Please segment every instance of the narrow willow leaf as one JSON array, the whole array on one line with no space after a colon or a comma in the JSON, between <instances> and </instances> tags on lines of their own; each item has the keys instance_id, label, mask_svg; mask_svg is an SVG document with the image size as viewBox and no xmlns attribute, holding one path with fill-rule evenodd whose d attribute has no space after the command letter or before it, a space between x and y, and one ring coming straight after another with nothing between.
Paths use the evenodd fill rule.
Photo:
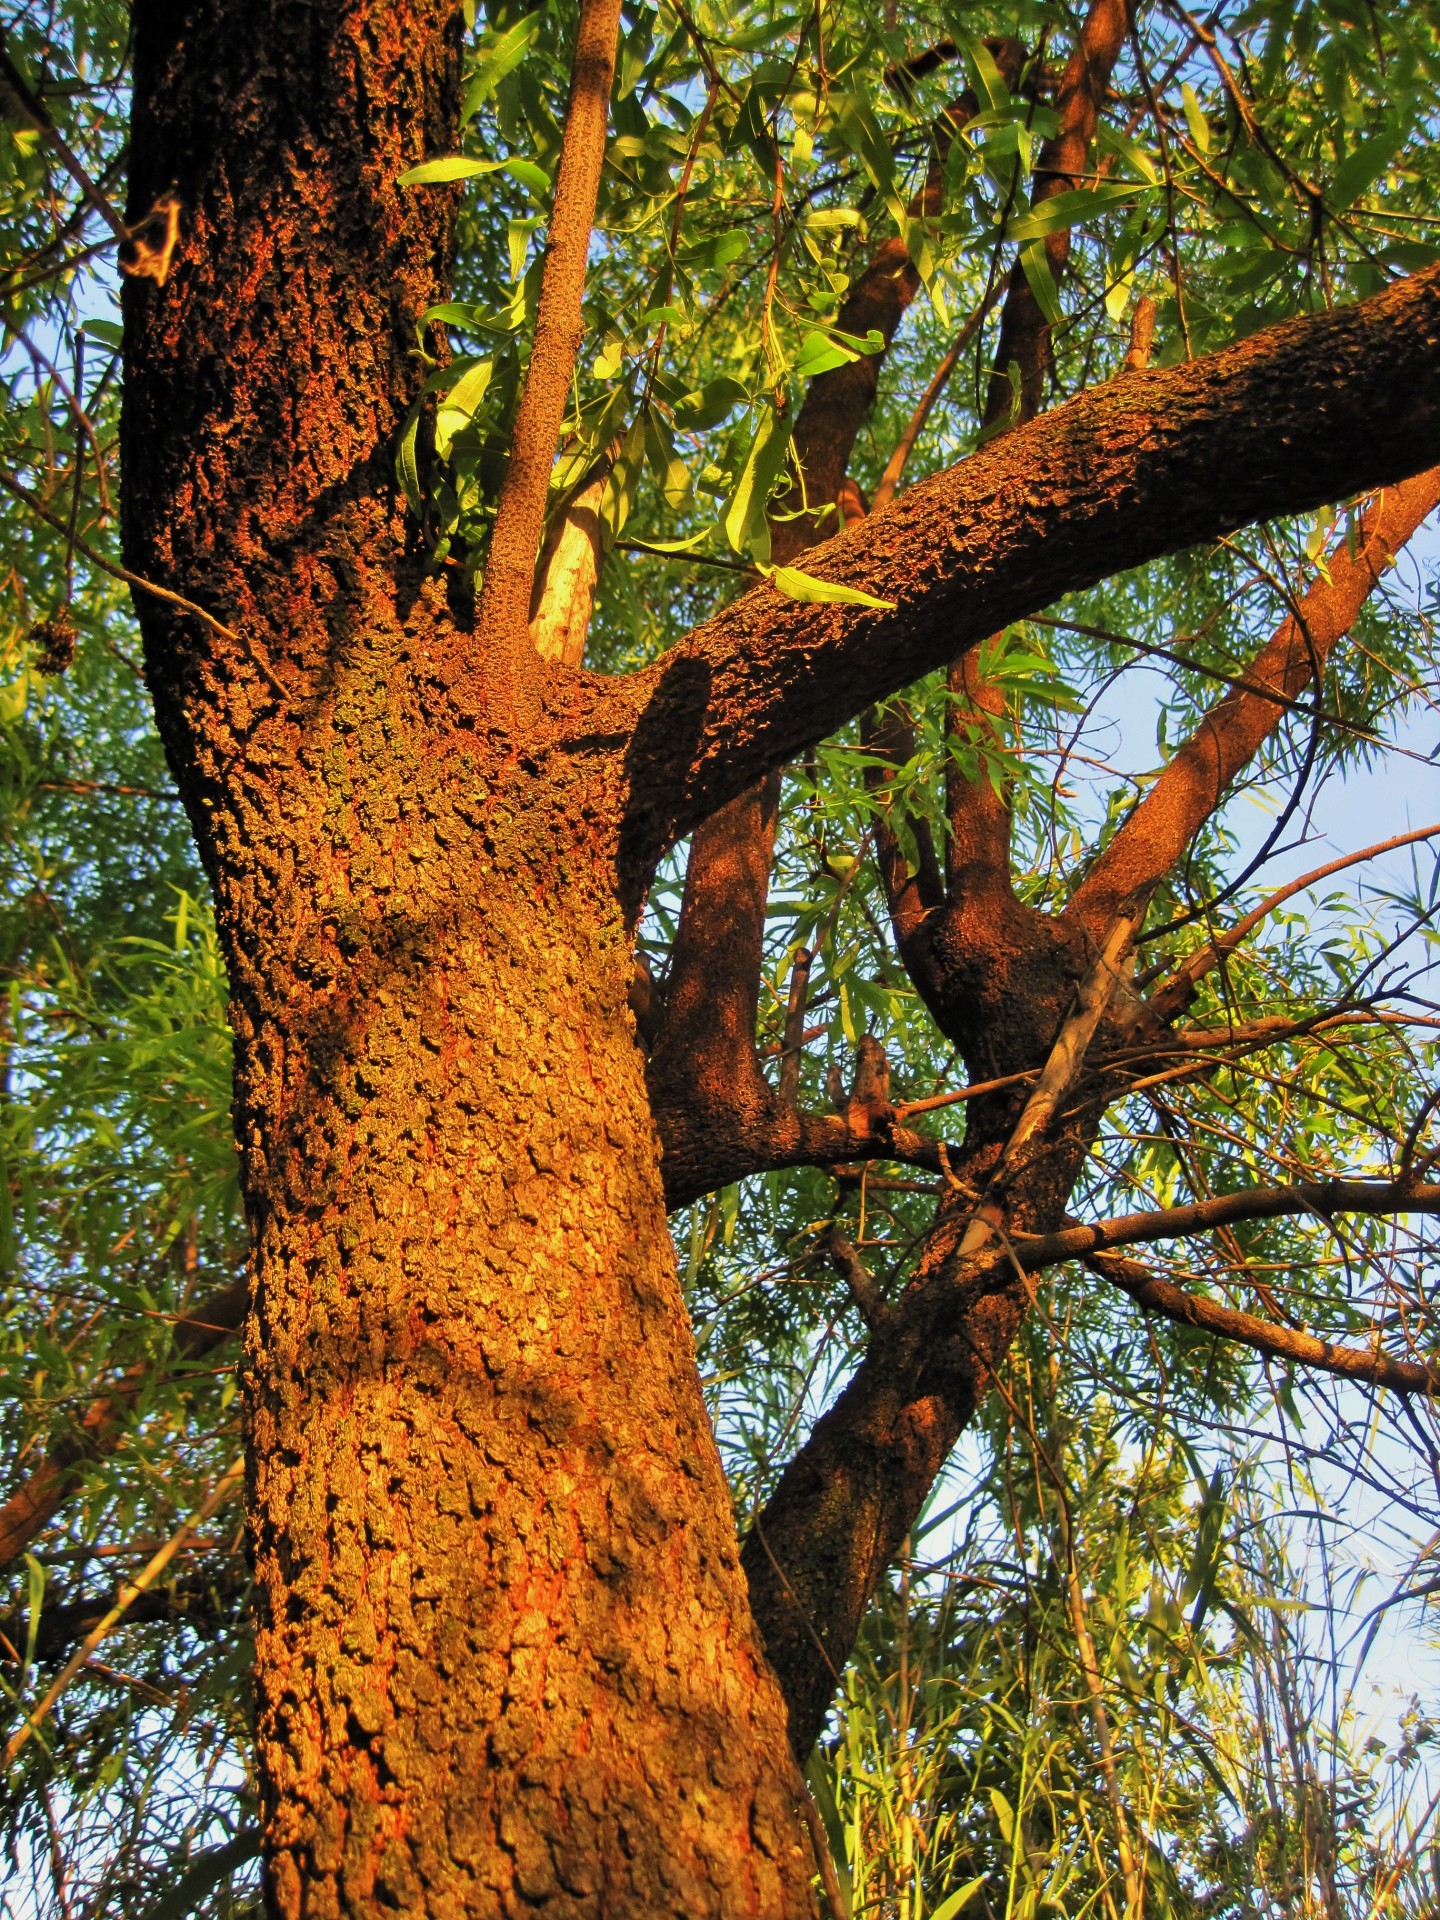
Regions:
<instances>
[{"instance_id":1,"label":"narrow willow leaf","mask_svg":"<svg viewBox=\"0 0 1440 1920\"><path fill-rule=\"evenodd\" d=\"M770 540L766 511L769 496L783 466L790 441L790 418L768 403L761 408L759 422L721 523L732 551L765 562L769 558Z\"/></svg>"},{"instance_id":2,"label":"narrow willow leaf","mask_svg":"<svg viewBox=\"0 0 1440 1920\"><path fill-rule=\"evenodd\" d=\"M931 1911L928 1920L954 1920L969 1902L985 1885L985 1876L981 1874L946 1896L940 1904Z\"/></svg>"},{"instance_id":3,"label":"narrow willow leaf","mask_svg":"<svg viewBox=\"0 0 1440 1920\"><path fill-rule=\"evenodd\" d=\"M1201 153L1208 156L1211 145L1210 128L1193 87L1187 82L1182 85L1181 94L1184 114L1192 140Z\"/></svg>"},{"instance_id":4,"label":"narrow willow leaf","mask_svg":"<svg viewBox=\"0 0 1440 1920\"><path fill-rule=\"evenodd\" d=\"M1109 182L1092 187L1061 192L1022 214L1012 221L1007 230L1009 238L1018 242L1034 241L1048 234L1084 224L1098 215L1112 210L1148 190L1141 184L1129 182Z\"/></svg>"},{"instance_id":5,"label":"narrow willow leaf","mask_svg":"<svg viewBox=\"0 0 1440 1920\"><path fill-rule=\"evenodd\" d=\"M1000 114L1010 109L1010 92L988 47L960 21L955 9L947 9L951 34L962 53L984 112Z\"/></svg>"},{"instance_id":6,"label":"narrow willow leaf","mask_svg":"<svg viewBox=\"0 0 1440 1920\"><path fill-rule=\"evenodd\" d=\"M644 413L645 443L646 455L664 501L673 510L683 509L692 497L690 476L685 464L677 455L668 424L654 408L647 408Z\"/></svg>"},{"instance_id":7,"label":"narrow willow leaf","mask_svg":"<svg viewBox=\"0 0 1440 1920\"><path fill-rule=\"evenodd\" d=\"M1013 1845L1015 1838L1015 1815L1010 1802L1004 1793L997 1787L989 1788L989 1796L1003 1839L1008 1847Z\"/></svg>"},{"instance_id":8,"label":"narrow willow leaf","mask_svg":"<svg viewBox=\"0 0 1440 1920\"><path fill-rule=\"evenodd\" d=\"M446 184L503 172L536 194L548 193L550 179L541 167L525 159L481 160L458 155L438 157L409 169L397 176L397 184L408 186Z\"/></svg>"},{"instance_id":9,"label":"narrow willow leaf","mask_svg":"<svg viewBox=\"0 0 1440 1920\"><path fill-rule=\"evenodd\" d=\"M447 458L456 435L471 423L476 409L490 384L494 368L491 360L481 360L468 365L438 407L435 431L435 449L441 459Z\"/></svg>"},{"instance_id":10,"label":"narrow willow leaf","mask_svg":"<svg viewBox=\"0 0 1440 1920\"><path fill-rule=\"evenodd\" d=\"M785 566L764 567L761 571L783 596L798 602L852 604L884 611L894 610L895 602L878 598L855 588L819 579L796 568Z\"/></svg>"},{"instance_id":11,"label":"narrow willow leaf","mask_svg":"<svg viewBox=\"0 0 1440 1920\"><path fill-rule=\"evenodd\" d=\"M397 472L410 513L419 519L423 512L423 498L418 471L417 444L420 410L418 402L410 411L401 435L397 457Z\"/></svg>"},{"instance_id":12,"label":"narrow willow leaf","mask_svg":"<svg viewBox=\"0 0 1440 1920\"><path fill-rule=\"evenodd\" d=\"M823 1754L818 1746L812 1753L805 1769L805 1778L822 1821L836 1871L843 1913L834 1920L852 1920L854 1893L851 1871L846 1844L845 1827L835 1796L832 1777Z\"/></svg>"},{"instance_id":13,"label":"narrow willow leaf","mask_svg":"<svg viewBox=\"0 0 1440 1920\"><path fill-rule=\"evenodd\" d=\"M470 120L502 80L521 63L537 38L544 15L544 9L538 9L517 22L499 39L467 85L463 96L461 112L462 122Z\"/></svg>"},{"instance_id":14,"label":"narrow willow leaf","mask_svg":"<svg viewBox=\"0 0 1440 1920\"><path fill-rule=\"evenodd\" d=\"M1053 326L1061 324L1064 316L1053 274L1042 244L1037 240L1030 240L1019 249L1019 261L1029 286L1047 322Z\"/></svg>"},{"instance_id":15,"label":"narrow willow leaf","mask_svg":"<svg viewBox=\"0 0 1440 1920\"><path fill-rule=\"evenodd\" d=\"M1401 145L1402 134L1394 128L1390 128L1354 148L1338 169L1327 200L1334 211L1343 211L1368 194L1390 165Z\"/></svg>"}]
</instances>

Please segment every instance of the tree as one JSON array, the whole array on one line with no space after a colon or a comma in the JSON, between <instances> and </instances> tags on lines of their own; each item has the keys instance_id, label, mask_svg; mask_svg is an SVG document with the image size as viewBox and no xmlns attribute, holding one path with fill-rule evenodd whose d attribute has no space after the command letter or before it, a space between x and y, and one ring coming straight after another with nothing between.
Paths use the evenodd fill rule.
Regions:
<instances>
[{"instance_id":1,"label":"tree","mask_svg":"<svg viewBox=\"0 0 1440 1920\"><path fill-rule=\"evenodd\" d=\"M1211 1233L1266 1304L1247 1222L1413 1221L1437 1210L1428 1104L1408 1092L1417 1035L1378 993L1285 998L1243 971L1260 905L1222 931L1215 809L1295 715L1316 740L1373 731L1392 663L1369 686L1336 682L1331 662L1391 561L1439 499L1440 269L1405 252L1426 215L1429 17L1358 30L1268 13L1217 24L1098 1L1085 18L940 19L873 30L829 8L721 34L683 8L496 9L468 64L463 9L330 4L133 8L127 203L122 219L56 120L69 109L56 48L77 48L88 14L7 53L7 101L29 162L112 226L123 287L122 559L105 542L104 463L72 389L69 470L48 449L7 486L63 543L68 579L84 502L97 563L123 566L159 730L213 892L234 1045L240 1188L253 1244L242 1372L257 1753L270 1901L277 1912L811 1912L816 1868L828 1869L799 1770L887 1568L1039 1296L1036 1275L1083 1260L1106 1283L1179 1324L1422 1400L1434 1388L1418 1356L1383 1349L1364 1303L1322 1302L1338 1339L1183 1288L1125 1252ZM792 1452L741 1549L693 1351L665 1210L781 1168L921 1170L912 1258L879 1288L839 1210L816 1242L867 1334L850 1378ZM1125 649L1090 588L1214 612L1233 583L1168 559L1237 530L1355 501L1348 532L1284 570L1274 635L1242 662L1194 630L1170 647L1225 693L1049 894L1017 891L1011 835L1028 795L1022 708L1036 683L1054 712L1053 662L1015 646L1022 622L1066 621L1097 660ZM1103 1128L1149 1084L1211 1089L1248 1052L1361 1028L1392 1097L1380 1123L1287 1135L1288 1173L1210 1190L1194 1141L1173 1142L1174 1204L1104 1214L1084 1203ZM810 948L796 940L771 1082L756 1043L782 773L819 810L839 799L867 820L846 867L826 850L824 913L873 892L900 968L969 1082L896 1103L885 1042L920 1019L877 967L868 1002L832 951L827 986L855 1053L828 1109L801 1105ZM698 507L677 432L707 454L726 549L705 557L761 579L648 649L634 578L716 517ZM849 476L901 324L923 287L954 336L878 477L873 513ZM0 1519L13 1556L126 1429L149 1373L112 1377ZM979 443L901 492L905 453L974 346ZM662 987L636 965L637 928L675 850L691 841ZM178 1322L177 1345L193 1358L239 1317L234 1280ZM1102 1757L1109 1736L1083 1609L1070 1615ZM1144 1882L1117 1794L1114 1843L1127 1904ZM756 204L770 225L746 279L736 226ZM909 1124L963 1091L958 1141ZM1150 278L1126 345L1098 319ZM1344 103L1344 130L1305 99L1308 63ZM597 591L631 611L585 654ZM1301 1065L1285 1095L1325 1112Z\"/></svg>"}]
</instances>

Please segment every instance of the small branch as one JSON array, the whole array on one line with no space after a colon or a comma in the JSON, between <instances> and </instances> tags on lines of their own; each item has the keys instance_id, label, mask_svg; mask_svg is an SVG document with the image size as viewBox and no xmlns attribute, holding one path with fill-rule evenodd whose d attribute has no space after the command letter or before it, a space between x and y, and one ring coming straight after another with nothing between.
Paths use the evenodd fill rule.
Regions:
<instances>
[{"instance_id":1,"label":"small branch","mask_svg":"<svg viewBox=\"0 0 1440 1920\"><path fill-rule=\"evenodd\" d=\"M1005 1189L1022 1161L1026 1148L1048 1129L1084 1065L1085 1054L1119 982L1122 962L1134 934L1138 915L1117 917L1091 968L1079 988L1073 1010L1062 1025L1037 1084L1016 1123L959 1246L957 1257L962 1260L979 1250L1003 1222Z\"/></svg>"},{"instance_id":2,"label":"small branch","mask_svg":"<svg viewBox=\"0 0 1440 1920\"><path fill-rule=\"evenodd\" d=\"M873 1331L889 1319L890 1310L854 1245L833 1226L817 1243L817 1251L826 1258L834 1271L844 1282L865 1325Z\"/></svg>"},{"instance_id":3,"label":"small branch","mask_svg":"<svg viewBox=\"0 0 1440 1920\"><path fill-rule=\"evenodd\" d=\"M6 1745L1 1763L8 1768L30 1735L36 1732L55 1704L110 1631L120 1622L135 1600L154 1584L193 1531L207 1522L239 1484L245 1467L243 1455L231 1464L199 1509L191 1515L134 1579L122 1582L114 1605L92 1629Z\"/></svg>"},{"instance_id":4,"label":"small branch","mask_svg":"<svg viewBox=\"0 0 1440 1920\"><path fill-rule=\"evenodd\" d=\"M797 950L792 967L782 1046L779 1097L786 1106L794 1109L798 1103L801 1054L805 1036L805 1020L813 955L810 949L802 947Z\"/></svg>"},{"instance_id":5,"label":"small branch","mask_svg":"<svg viewBox=\"0 0 1440 1920\"><path fill-rule=\"evenodd\" d=\"M569 501L548 538L535 572L530 633L531 644L541 660L572 668L582 665L595 592L604 559L600 511L613 463L608 453L595 472Z\"/></svg>"},{"instance_id":6,"label":"small branch","mask_svg":"<svg viewBox=\"0 0 1440 1920\"><path fill-rule=\"evenodd\" d=\"M127 244L132 237L124 222L55 127L42 103L34 94L10 55L3 30L0 30L0 72L4 91L9 94L21 114L42 137L89 204L103 219L117 240Z\"/></svg>"},{"instance_id":7,"label":"small branch","mask_svg":"<svg viewBox=\"0 0 1440 1920\"><path fill-rule=\"evenodd\" d=\"M1242 1190L1178 1207L1121 1215L1095 1224L1076 1224L1040 1237L1011 1233L1019 1262L1028 1271L1123 1246L1187 1237L1239 1222L1308 1215L1326 1219L1342 1212L1369 1215L1440 1214L1440 1185L1377 1181L1335 1180Z\"/></svg>"},{"instance_id":8,"label":"small branch","mask_svg":"<svg viewBox=\"0 0 1440 1920\"><path fill-rule=\"evenodd\" d=\"M529 614L550 478L574 367L584 334L582 307L594 214L604 157L621 0L582 0L534 340L486 562L478 615L481 632L495 653L502 704L514 704L529 644Z\"/></svg>"},{"instance_id":9,"label":"small branch","mask_svg":"<svg viewBox=\"0 0 1440 1920\"><path fill-rule=\"evenodd\" d=\"M1149 1003L1160 1019L1168 1019L1188 1005L1199 981L1239 946L1262 921L1296 895L1346 869L1402 847L1440 836L1440 823L1390 838L1316 868L1271 894L1231 928L1189 957L1154 992Z\"/></svg>"},{"instance_id":10,"label":"small branch","mask_svg":"<svg viewBox=\"0 0 1440 1920\"><path fill-rule=\"evenodd\" d=\"M4 1571L50 1523L78 1483L86 1461L114 1451L126 1429L126 1419L153 1373L147 1364L130 1368L94 1399L76 1426L59 1439L0 1508L0 1572ZM204 1357L240 1326L248 1305L248 1285L242 1279L226 1287L199 1304L191 1313L176 1321L172 1335L178 1354L189 1361Z\"/></svg>"},{"instance_id":11,"label":"small branch","mask_svg":"<svg viewBox=\"0 0 1440 1920\"><path fill-rule=\"evenodd\" d=\"M1397 1359L1385 1354L1336 1344L1192 1294L1154 1275L1138 1262L1107 1254L1087 1255L1084 1264L1146 1309L1181 1324L1231 1340L1271 1357L1295 1363L1342 1378L1361 1380L1408 1395L1420 1393L1430 1396L1440 1389L1440 1367Z\"/></svg>"},{"instance_id":12,"label":"small branch","mask_svg":"<svg viewBox=\"0 0 1440 1920\"><path fill-rule=\"evenodd\" d=\"M956 366L999 298L1001 289L997 286L993 288L967 319L956 338L940 362L888 461L872 500L871 511L878 511L889 505L897 494L906 464Z\"/></svg>"},{"instance_id":13,"label":"small branch","mask_svg":"<svg viewBox=\"0 0 1440 1920\"><path fill-rule=\"evenodd\" d=\"M243 645L239 635L196 604L183 596L149 581L99 554L84 540L71 532L67 522L49 512L37 495L7 474L0 472L0 487L20 501L44 523L70 540L76 550L102 571L143 593L198 618L213 631L227 639Z\"/></svg>"},{"instance_id":14,"label":"small branch","mask_svg":"<svg viewBox=\"0 0 1440 1920\"><path fill-rule=\"evenodd\" d=\"M1226 693L1172 757L1089 870L1065 910L1092 928L1108 919L1122 903L1149 891L1176 865L1202 825L1222 802L1234 779L1281 722L1285 708L1269 696L1272 690L1285 701L1318 679L1333 648L1350 629L1387 568L1440 500L1440 466L1382 493L1368 508L1354 555L1342 540L1328 558L1327 577L1317 578L1253 662L1246 677L1254 691Z\"/></svg>"}]
</instances>

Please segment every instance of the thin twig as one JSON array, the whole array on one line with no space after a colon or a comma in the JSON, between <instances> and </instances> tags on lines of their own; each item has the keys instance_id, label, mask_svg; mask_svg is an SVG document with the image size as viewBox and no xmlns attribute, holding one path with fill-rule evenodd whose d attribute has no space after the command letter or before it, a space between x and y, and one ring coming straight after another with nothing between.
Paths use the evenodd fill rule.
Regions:
<instances>
[{"instance_id":1,"label":"thin twig","mask_svg":"<svg viewBox=\"0 0 1440 1920\"><path fill-rule=\"evenodd\" d=\"M6 1745L1 1763L8 1768L31 1734L35 1732L104 1638L119 1623L135 1600L157 1580L193 1531L211 1517L238 1484L244 1469L243 1455L231 1464L199 1509L184 1522L134 1579L122 1582L114 1605L88 1634Z\"/></svg>"}]
</instances>

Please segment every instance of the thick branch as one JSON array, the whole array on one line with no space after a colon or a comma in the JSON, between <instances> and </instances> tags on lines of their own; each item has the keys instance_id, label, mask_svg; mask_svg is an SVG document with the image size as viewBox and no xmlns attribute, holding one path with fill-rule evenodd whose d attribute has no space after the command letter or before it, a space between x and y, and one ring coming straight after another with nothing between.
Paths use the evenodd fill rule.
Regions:
<instances>
[{"instance_id":1,"label":"thick branch","mask_svg":"<svg viewBox=\"0 0 1440 1920\"><path fill-rule=\"evenodd\" d=\"M1059 124L1055 135L1043 144L1035 171L1031 207L1080 185L1109 81L1129 26L1128 0L1095 0L1066 69L1057 102ZM1019 420L1032 419L1043 404L1043 382L1051 360L1050 328L1018 260L1011 272L983 421L987 427L1007 418L1018 399ZM1069 258L1071 235L1067 227L1044 236L1043 249L1052 276L1057 282ZM1012 362L1020 369L1020 392L1013 393L1010 370Z\"/></svg>"},{"instance_id":2,"label":"thick branch","mask_svg":"<svg viewBox=\"0 0 1440 1920\"><path fill-rule=\"evenodd\" d=\"M1002 437L814 552L810 571L894 601L892 610L792 603L767 584L743 596L623 688L609 684L638 714L629 754L632 791L626 854L641 879L665 847L759 775L829 734L864 708L997 630L1111 574L1277 514L1298 512L1369 486L1389 485L1423 468L1440 436L1440 268L1431 268L1349 308L1283 323L1216 354L1172 368L1129 373Z\"/></svg>"},{"instance_id":3,"label":"thick branch","mask_svg":"<svg viewBox=\"0 0 1440 1920\"><path fill-rule=\"evenodd\" d=\"M1066 909L1092 930L1113 917L1123 903L1138 901L1172 870L1238 774L1289 710L1256 691L1231 690L1218 702L1172 758L1094 864ZM1342 541L1328 559L1329 578L1318 578L1246 671L1247 687L1273 687L1287 702L1321 672L1332 649L1348 630L1394 558L1440 501L1440 466L1384 492L1366 513L1354 553Z\"/></svg>"},{"instance_id":4,"label":"thick branch","mask_svg":"<svg viewBox=\"0 0 1440 1920\"><path fill-rule=\"evenodd\" d=\"M1326 1219L1344 1213L1390 1216L1440 1213L1440 1185L1377 1181L1333 1180L1237 1191L1178 1207L1120 1215L1099 1223L1072 1225L1052 1234L1016 1239L1017 1258L1028 1271L1069 1259L1082 1258L1120 1246L1142 1244L1189 1236L1240 1222L1307 1215Z\"/></svg>"}]
</instances>

